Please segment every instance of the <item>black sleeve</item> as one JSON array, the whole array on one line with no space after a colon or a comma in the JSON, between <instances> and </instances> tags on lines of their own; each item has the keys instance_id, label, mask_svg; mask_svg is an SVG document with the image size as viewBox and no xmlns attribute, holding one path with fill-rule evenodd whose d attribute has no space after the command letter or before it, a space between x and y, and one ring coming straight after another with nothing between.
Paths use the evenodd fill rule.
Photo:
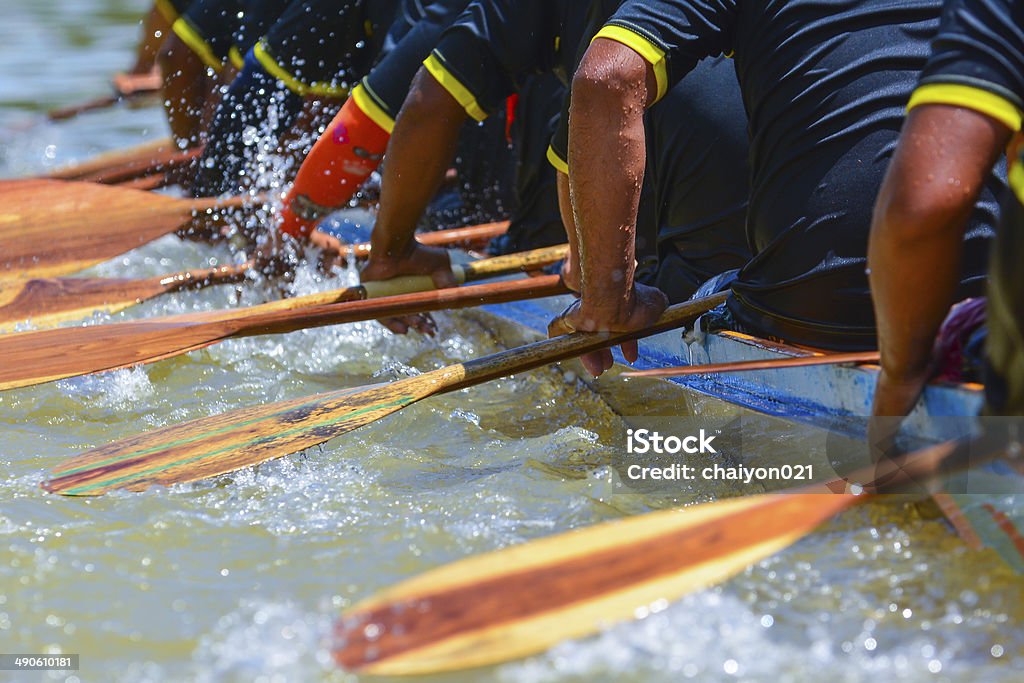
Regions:
<instances>
[{"instance_id":1,"label":"black sleeve","mask_svg":"<svg viewBox=\"0 0 1024 683\"><path fill-rule=\"evenodd\" d=\"M360 107L367 111L372 107L392 126L405 99L414 76L437 43L442 33L465 9L470 0L439 0L428 5L412 27L402 31L400 39L374 67L370 74L362 82L362 88L354 93ZM372 104L360 101L364 93ZM409 21L406 16L395 23Z\"/></svg>"},{"instance_id":2,"label":"black sleeve","mask_svg":"<svg viewBox=\"0 0 1024 683\"><path fill-rule=\"evenodd\" d=\"M460 103L473 118L482 120L498 109L526 76L553 68L558 21L554 15L555 3L550 0L475 0L442 36L440 42L424 63L425 67Z\"/></svg>"},{"instance_id":3,"label":"black sleeve","mask_svg":"<svg viewBox=\"0 0 1024 683\"><path fill-rule=\"evenodd\" d=\"M948 103L974 108L1006 122L1006 114L1015 109L1016 128L1020 127L1021 113L1024 109L1024 3L1017 0L946 0L940 30L933 42L933 52L922 73L919 85L910 106L926 103Z\"/></svg>"},{"instance_id":4,"label":"black sleeve","mask_svg":"<svg viewBox=\"0 0 1024 683\"><path fill-rule=\"evenodd\" d=\"M599 32L597 36L620 42L632 48L653 65L658 80L658 100L676 83L692 70L698 61L706 57L732 53L732 30L735 20L737 0L626 0Z\"/></svg>"}]
</instances>

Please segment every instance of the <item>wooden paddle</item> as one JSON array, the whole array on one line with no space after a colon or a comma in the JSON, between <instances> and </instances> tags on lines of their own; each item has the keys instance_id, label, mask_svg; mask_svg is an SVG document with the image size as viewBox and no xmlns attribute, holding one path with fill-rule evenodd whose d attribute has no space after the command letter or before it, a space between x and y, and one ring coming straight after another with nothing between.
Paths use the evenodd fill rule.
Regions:
<instances>
[{"instance_id":1,"label":"wooden paddle","mask_svg":"<svg viewBox=\"0 0 1024 683\"><path fill-rule=\"evenodd\" d=\"M247 308L219 310L102 325L41 330L0 336L0 354L6 361L0 369L0 390L18 388L75 376L158 361L204 347L232 337L279 333L310 327L399 315L387 312L390 306L403 306L409 300L414 307L423 304L427 311L437 298L404 299L395 304L398 295L434 289L433 282L428 276L398 278L271 302ZM560 246L490 259L452 268L457 281L464 282L535 269L564 257L568 247ZM325 317L314 307L378 297L390 297L389 301L377 305L334 308ZM461 295L469 302L479 291Z\"/></svg>"},{"instance_id":2,"label":"wooden paddle","mask_svg":"<svg viewBox=\"0 0 1024 683\"><path fill-rule=\"evenodd\" d=\"M423 675L487 665L538 653L563 640L593 634L616 622L635 618L637 611L657 602L671 600L729 578L754 563L793 544L830 517L871 496L829 493L832 482L781 494L765 494L646 514L550 537L455 562L406 581L352 607L337 624L334 657L343 668L376 675ZM980 463L1005 451L1006 439L987 437L976 441L948 442L855 474L855 481L883 480L892 488L918 484L941 474Z\"/></svg>"},{"instance_id":3,"label":"wooden paddle","mask_svg":"<svg viewBox=\"0 0 1024 683\"><path fill-rule=\"evenodd\" d=\"M880 360L879 352L852 352L846 353L823 354L779 359L770 359L660 368L623 372L622 376L633 377L674 377L733 372L801 367L820 365L876 363Z\"/></svg>"},{"instance_id":4,"label":"wooden paddle","mask_svg":"<svg viewBox=\"0 0 1024 683\"><path fill-rule=\"evenodd\" d=\"M201 147L198 147L183 151L175 149L166 150L151 154L149 157L121 164L81 176L78 180L104 184L124 184L132 182L139 184L153 176L161 176L163 180L170 181L172 173L187 167L200 157L203 151Z\"/></svg>"},{"instance_id":5,"label":"wooden paddle","mask_svg":"<svg viewBox=\"0 0 1024 683\"><path fill-rule=\"evenodd\" d=\"M142 279L103 278L39 278L26 281L0 282L0 331L9 332L19 323L30 320L37 327L47 327L88 316L95 312L114 313L157 296L185 290L243 281L252 263L194 270Z\"/></svg>"},{"instance_id":6,"label":"wooden paddle","mask_svg":"<svg viewBox=\"0 0 1024 683\"><path fill-rule=\"evenodd\" d=\"M136 190L79 182L32 179L0 182L0 281L29 277L50 276L71 273L99 263L174 231L189 221L195 213L225 208L250 206L261 201L247 196L221 200L211 198L186 200Z\"/></svg>"},{"instance_id":7,"label":"wooden paddle","mask_svg":"<svg viewBox=\"0 0 1024 683\"><path fill-rule=\"evenodd\" d=\"M0 282L0 331L11 331L19 324L30 320L36 328L45 328L84 317L98 311L114 313L162 294L242 281L252 262L240 265L194 270L143 279L97 278L41 278L24 281ZM416 237L420 242L436 246L475 246L505 232L509 223L505 221L420 234ZM347 246L347 255L356 258L366 258L370 252L370 243Z\"/></svg>"},{"instance_id":8,"label":"wooden paddle","mask_svg":"<svg viewBox=\"0 0 1024 683\"><path fill-rule=\"evenodd\" d=\"M162 82L147 75L142 75L137 78L133 87L129 90L123 90L114 94L96 98L80 104L50 110L47 115L51 121L61 121L76 117L80 114L110 107L122 101L139 98L143 96L158 93L162 87Z\"/></svg>"},{"instance_id":9,"label":"wooden paddle","mask_svg":"<svg viewBox=\"0 0 1024 683\"><path fill-rule=\"evenodd\" d=\"M128 148L103 153L86 160L65 165L50 172L47 177L51 179L68 180L78 180L119 167L138 163L152 158L175 153L180 151L169 137L165 137Z\"/></svg>"},{"instance_id":10,"label":"wooden paddle","mask_svg":"<svg viewBox=\"0 0 1024 683\"><path fill-rule=\"evenodd\" d=\"M72 458L53 471L53 478L42 485L46 490L67 495L98 495L114 489L142 490L154 484L165 485L194 481L233 471L306 449L381 418L428 397L479 384L503 376L519 373L621 342L679 327L725 301L727 295L723 293L670 307L653 327L630 333L578 333L548 339L392 382L346 389L239 410L159 429L119 441ZM526 286L543 286L547 294L566 290L551 276L523 280ZM437 291L420 296L454 297L470 288ZM506 288L516 283L499 283L495 288ZM364 306L378 302L359 302Z\"/></svg>"}]
</instances>

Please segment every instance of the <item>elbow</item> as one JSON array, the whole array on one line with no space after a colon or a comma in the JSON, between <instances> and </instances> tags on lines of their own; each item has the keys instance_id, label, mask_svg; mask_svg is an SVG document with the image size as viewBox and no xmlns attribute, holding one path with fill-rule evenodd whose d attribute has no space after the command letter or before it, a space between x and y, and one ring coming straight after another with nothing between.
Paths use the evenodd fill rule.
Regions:
<instances>
[{"instance_id":1,"label":"elbow","mask_svg":"<svg viewBox=\"0 0 1024 683\"><path fill-rule=\"evenodd\" d=\"M908 250L937 239L962 239L973 203L970 198L936 184L915 182L898 188L887 182L882 188L875 205L871 233L872 241L884 241L891 249Z\"/></svg>"},{"instance_id":2,"label":"elbow","mask_svg":"<svg viewBox=\"0 0 1024 683\"><path fill-rule=\"evenodd\" d=\"M187 45L176 35L172 33L161 46L157 54L156 60L165 79L174 79L191 80L201 75L202 69L202 64Z\"/></svg>"},{"instance_id":3,"label":"elbow","mask_svg":"<svg viewBox=\"0 0 1024 683\"><path fill-rule=\"evenodd\" d=\"M421 124L442 119L450 125L461 125L467 116L461 104L422 66L415 76L409 92L402 106L399 118L410 124Z\"/></svg>"},{"instance_id":4,"label":"elbow","mask_svg":"<svg viewBox=\"0 0 1024 683\"><path fill-rule=\"evenodd\" d=\"M630 49L612 42L601 40L594 43L585 55L572 80L572 108L598 112L603 108L642 113L647 103L646 72L647 64L641 57Z\"/></svg>"}]
</instances>

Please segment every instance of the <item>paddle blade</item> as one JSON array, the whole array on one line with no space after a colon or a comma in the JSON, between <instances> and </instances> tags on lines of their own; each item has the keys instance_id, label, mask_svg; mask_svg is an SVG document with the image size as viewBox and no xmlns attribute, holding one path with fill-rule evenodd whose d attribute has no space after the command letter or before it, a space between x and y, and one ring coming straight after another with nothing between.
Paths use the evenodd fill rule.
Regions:
<instances>
[{"instance_id":1,"label":"paddle blade","mask_svg":"<svg viewBox=\"0 0 1024 683\"><path fill-rule=\"evenodd\" d=\"M42 485L47 491L67 495L100 495L114 489L143 490L155 484L168 485L194 481L231 472L314 446L397 411L435 391L430 378L434 372L396 382L353 388L262 406L241 409L148 432L103 446L71 459L53 471L54 477Z\"/></svg>"},{"instance_id":2,"label":"paddle blade","mask_svg":"<svg viewBox=\"0 0 1024 683\"><path fill-rule=\"evenodd\" d=\"M71 273L101 262L142 245L174 230L192 217L189 203L169 197L126 188L110 187L89 183L49 180L20 180L0 182L0 281L28 277L42 277Z\"/></svg>"},{"instance_id":3,"label":"paddle blade","mask_svg":"<svg viewBox=\"0 0 1024 683\"><path fill-rule=\"evenodd\" d=\"M26 281L0 282L0 331L12 331L17 324L30 320L36 328L51 327L63 322L81 319L95 312L114 313L157 296L189 288L199 288L218 284L239 282L245 278L248 264L236 266L225 266L209 269L201 269L144 279L98 278L39 278Z\"/></svg>"},{"instance_id":4,"label":"paddle blade","mask_svg":"<svg viewBox=\"0 0 1024 683\"><path fill-rule=\"evenodd\" d=\"M139 163L155 157L167 155L179 150L171 138L168 137L146 142L130 148L109 151L85 160L62 165L45 176L51 179L70 180L79 180L125 166Z\"/></svg>"},{"instance_id":5,"label":"paddle blade","mask_svg":"<svg viewBox=\"0 0 1024 683\"><path fill-rule=\"evenodd\" d=\"M42 278L19 282L0 283L0 331L8 332L13 330L17 324L30 320L35 327L51 327L63 322L81 319L97 311L113 313L157 295L164 291L158 280L139 280L112 278Z\"/></svg>"},{"instance_id":6,"label":"paddle blade","mask_svg":"<svg viewBox=\"0 0 1024 683\"><path fill-rule=\"evenodd\" d=\"M488 665L542 651L562 640L590 635L616 621L634 618L637 609L661 600L673 600L695 590L729 578L755 562L790 545L825 520L860 500L852 495L793 494L757 496L644 515L552 537L457 562L404 582L352 608L336 625L337 644L333 657L344 668L379 675L421 675Z\"/></svg>"}]
</instances>

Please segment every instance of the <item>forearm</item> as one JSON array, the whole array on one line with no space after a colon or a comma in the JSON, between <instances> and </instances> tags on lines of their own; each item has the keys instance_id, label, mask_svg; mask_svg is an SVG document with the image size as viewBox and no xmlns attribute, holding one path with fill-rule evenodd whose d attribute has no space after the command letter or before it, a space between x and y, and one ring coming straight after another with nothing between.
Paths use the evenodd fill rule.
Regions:
<instances>
[{"instance_id":1,"label":"forearm","mask_svg":"<svg viewBox=\"0 0 1024 683\"><path fill-rule=\"evenodd\" d=\"M962 242L969 218L989 172L1007 141L1008 131L981 114L956 108L932 105L911 111L877 201L868 252L869 276L874 300L883 370L890 382L911 382L927 373L936 334L954 300L961 271Z\"/></svg>"},{"instance_id":2,"label":"forearm","mask_svg":"<svg viewBox=\"0 0 1024 683\"><path fill-rule=\"evenodd\" d=\"M898 381L911 380L927 372L931 361L931 351L940 326L954 301L961 268L961 247L964 225L963 221L949 220L931 225L932 230L906 235L898 224L883 215L875 219L869 251L869 272L878 328L879 345L884 367L890 379Z\"/></svg>"},{"instance_id":3,"label":"forearm","mask_svg":"<svg viewBox=\"0 0 1024 683\"><path fill-rule=\"evenodd\" d=\"M609 57L596 40L574 80L570 116L570 184L579 246L583 311L600 310L604 319L625 319L633 307L635 258L635 225L646 158L643 112L648 98L644 77L646 65L636 54L616 44L607 47L619 54ZM620 60L624 55L631 62L623 66Z\"/></svg>"},{"instance_id":4,"label":"forearm","mask_svg":"<svg viewBox=\"0 0 1024 683\"><path fill-rule=\"evenodd\" d=\"M134 74L143 74L152 70L156 63L156 58L162 44L171 31L171 25L159 10L154 5L143 21L143 29L136 55L136 60L130 71Z\"/></svg>"},{"instance_id":5,"label":"forearm","mask_svg":"<svg viewBox=\"0 0 1024 683\"><path fill-rule=\"evenodd\" d=\"M202 113L206 100L207 79L205 75L205 68L199 60L180 39L172 35L166 42L160 52L159 61L163 77L163 98L166 115L172 134L179 145L189 147L199 144L200 132L202 128Z\"/></svg>"},{"instance_id":6,"label":"forearm","mask_svg":"<svg viewBox=\"0 0 1024 683\"><path fill-rule=\"evenodd\" d=\"M383 164L379 215L371 238L372 253L378 258L399 259L409 252L417 223L444 179L446 171L455 155L459 134L466 115L461 106L431 75L421 68L397 118Z\"/></svg>"}]
</instances>

